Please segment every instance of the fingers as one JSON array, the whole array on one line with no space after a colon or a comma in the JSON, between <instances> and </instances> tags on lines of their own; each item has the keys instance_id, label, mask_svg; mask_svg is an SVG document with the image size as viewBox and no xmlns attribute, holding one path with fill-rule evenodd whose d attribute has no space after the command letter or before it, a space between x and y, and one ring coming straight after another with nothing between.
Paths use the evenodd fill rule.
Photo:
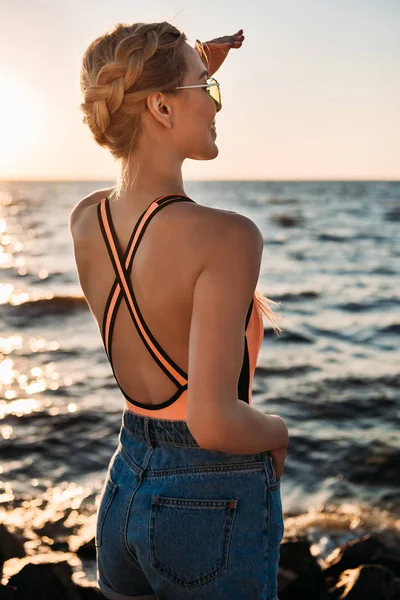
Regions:
<instances>
[{"instance_id":1,"label":"fingers","mask_svg":"<svg viewBox=\"0 0 400 600\"><path fill-rule=\"evenodd\" d=\"M243 30L244 29L240 29L239 31L232 35L230 40L224 43L227 45L237 47L241 45L244 39Z\"/></svg>"},{"instance_id":2,"label":"fingers","mask_svg":"<svg viewBox=\"0 0 400 600\"><path fill-rule=\"evenodd\" d=\"M196 38L196 43L204 46L208 44L223 45L230 47L236 47L234 48L240 47L244 39L243 30L244 29L240 29L239 31L232 35L228 35L216 38L213 39L207 42L202 42Z\"/></svg>"}]
</instances>

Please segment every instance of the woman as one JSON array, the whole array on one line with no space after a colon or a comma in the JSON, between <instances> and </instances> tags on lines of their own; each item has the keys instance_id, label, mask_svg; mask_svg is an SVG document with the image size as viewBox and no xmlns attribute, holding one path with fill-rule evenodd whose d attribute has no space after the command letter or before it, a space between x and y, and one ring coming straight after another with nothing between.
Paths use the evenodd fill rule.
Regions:
<instances>
[{"instance_id":1,"label":"woman","mask_svg":"<svg viewBox=\"0 0 400 600\"><path fill-rule=\"evenodd\" d=\"M185 193L181 170L184 159L211 160L217 156L215 116L221 105L218 82L208 79L222 63L230 47L241 47L243 31L191 48L185 35L168 22L121 24L92 42L83 56L81 75L84 119L100 146L106 147L121 164L121 176L115 189L98 191L79 203L70 214L70 225L80 283L101 335L116 380L126 400L117 448L109 464L96 522L98 584L106 597L115 600L137 598L231 600L276 600L279 547L284 532L279 484L288 445L288 430L283 420L276 415L265 415L251 406L252 379L263 334L263 312L280 332L267 299L255 291L263 247L262 233L251 220L239 214L203 206Z\"/></svg>"}]
</instances>

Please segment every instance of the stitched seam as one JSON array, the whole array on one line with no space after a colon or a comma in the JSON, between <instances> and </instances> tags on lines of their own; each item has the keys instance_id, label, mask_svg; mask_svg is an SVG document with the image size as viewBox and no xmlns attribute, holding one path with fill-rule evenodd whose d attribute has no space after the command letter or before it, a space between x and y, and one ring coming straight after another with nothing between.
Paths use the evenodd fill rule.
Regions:
<instances>
[{"instance_id":1,"label":"stitched seam","mask_svg":"<svg viewBox=\"0 0 400 600\"><path fill-rule=\"evenodd\" d=\"M129 548L127 540L127 529L130 511L132 502L135 495L142 482L141 478L139 483L135 490L132 493L129 500L127 510L125 515L124 524L121 534L121 538L122 546L127 554L129 559L130 558L133 560L136 566L140 568L140 564L137 559L132 553Z\"/></svg>"},{"instance_id":2,"label":"stitched seam","mask_svg":"<svg viewBox=\"0 0 400 600\"><path fill-rule=\"evenodd\" d=\"M131 458L122 445L120 449L120 454L122 459L126 464L128 468L133 470L135 472L136 476L137 474L140 478L143 471Z\"/></svg>"},{"instance_id":3,"label":"stitched seam","mask_svg":"<svg viewBox=\"0 0 400 600\"><path fill-rule=\"evenodd\" d=\"M147 471L146 477L156 477L197 474L199 475L204 474L219 474L234 475L237 473L244 473L264 470L263 463L255 463L254 467L249 465L245 466L236 466L231 465L211 466L209 467L205 466L191 467L171 469Z\"/></svg>"}]
</instances>

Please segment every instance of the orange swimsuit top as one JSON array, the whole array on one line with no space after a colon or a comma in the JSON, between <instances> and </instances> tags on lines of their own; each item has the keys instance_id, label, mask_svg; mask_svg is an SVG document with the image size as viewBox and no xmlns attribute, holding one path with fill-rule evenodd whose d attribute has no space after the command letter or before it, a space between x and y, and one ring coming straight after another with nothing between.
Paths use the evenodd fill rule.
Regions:
<instances>
[{"instance_id":1,"label":"orange swimsuit top","mask_svg":"<svg viewBox=\"0 0 400 600\"><path fill-rule=\"evenodd\" d=\"M144 321L136 300L129 275L137 248L148 224L155 215L166 206L175 202L195 202L187 196L174 194L157 198L142 214L133 230L124 255L122 255L111 216L108 197L101 200L97 207L97 212L100 226L115 273L116 277L106 303L101 333L106 353L112 368L115 379L125 398L128 409L139 415L172 420L186 420L186 410L188 379L188 374L172 360L159 344ZM158 365L175 384L177 388L176 393L166 401L156 405L144 404L126 394L119 383L113 366L111 345L114 325L121 299L124 299L134 324L144 344ZM254 294L248 310L245 325L243 362L238 383L238 398L251 405L252 383L256 364L264 333L262 314Z\"/></svg>"}]
</instances>

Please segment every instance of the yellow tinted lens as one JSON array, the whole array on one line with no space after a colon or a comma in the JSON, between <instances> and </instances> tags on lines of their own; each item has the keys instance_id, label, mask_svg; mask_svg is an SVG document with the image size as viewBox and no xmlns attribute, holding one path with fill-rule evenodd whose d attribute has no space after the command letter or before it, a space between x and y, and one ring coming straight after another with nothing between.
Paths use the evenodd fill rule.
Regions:
<instances>
[{"instance_id":1,"label":"yellow tinted lens","mask_svg":"<svg viewBox=\"0 0 400 600\"><path fill-rule=\"evenodd\" d=\"M217 111L218 112L221 108L222 107L221 100L221 96L220 92L219 85L213 85L209 87L208 86L207 90L210 95L213 99L216 105ZM215 79L211 78L207 81L210 83L215 83Z\"/></svg>"}]
</instances>

